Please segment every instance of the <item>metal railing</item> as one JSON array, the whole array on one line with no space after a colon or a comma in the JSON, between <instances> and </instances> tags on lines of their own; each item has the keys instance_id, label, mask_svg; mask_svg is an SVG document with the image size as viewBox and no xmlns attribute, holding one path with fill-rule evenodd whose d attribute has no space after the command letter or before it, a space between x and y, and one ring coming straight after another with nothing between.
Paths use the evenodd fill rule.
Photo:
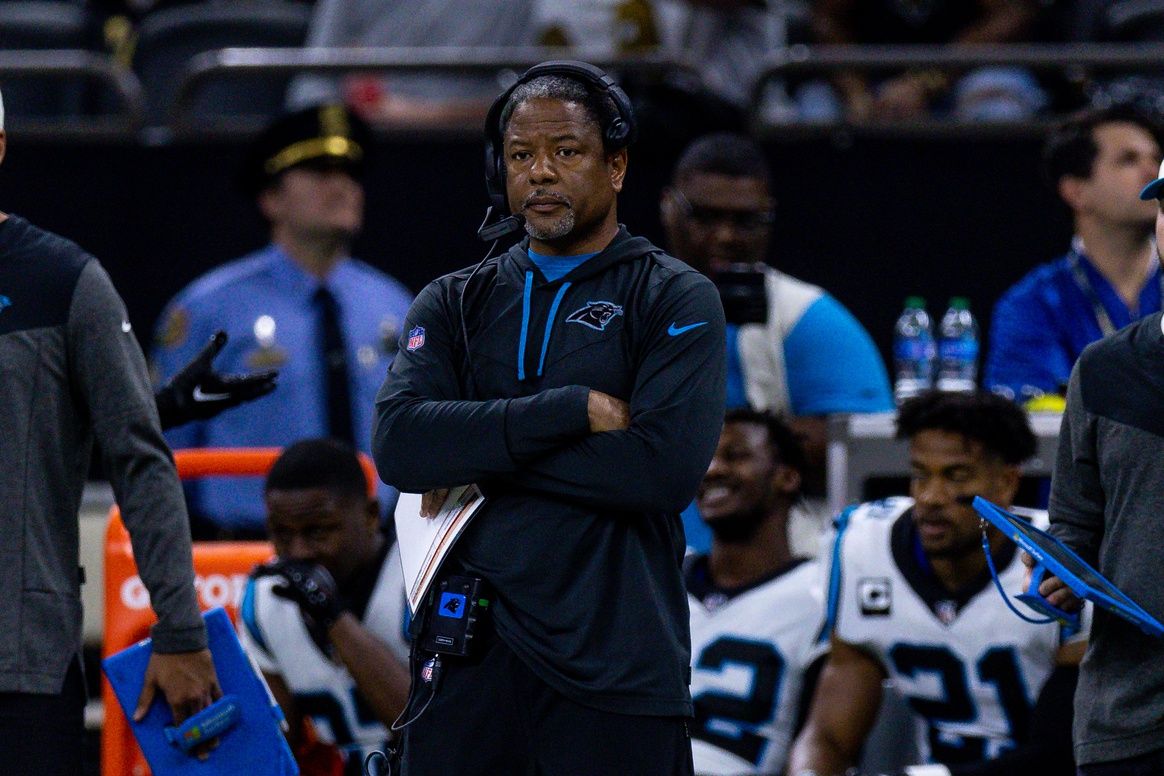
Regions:
<instances>
[{"instance_id":1,"label":"metal railing","mask_svg":"<svg viewBox=\"0 0 1164 776\"><path fill-rule=\"evenodd\" d=\"M503 82L534 63L554 58L582 58L606 69L648 77L685 79L688 84L700 84L699 64L678 53L658 53L617 56L592 50L533 47L411 47L403 48L229 48L204 52L190 59L179 84L167 124L174 128L189 128L197 93L211 80L258 75L337 74L348 72L397 73L431 72L448 74L493 73ZM1063 70L1077 83L1093 72L1117 70L1164 70L1164 42L1113 44L1048 44L841 46L795 45L775 50L764 61L753 90L753 122L763 128L765 118L758 112L770 83L793 75L828 74L847 69L882 71L917 68L955 70L991 66L1018 66L1039 70ZM116 95L118 110L105 115L65 116L39 120L47 127L73 127L98 123L135 130L146 123L142 86L134 73L107 56L92 51L64 49L60 50L0 50L0 81L45 76L64 79L88 79ZM923 128L950 122L921 122Z\"/></svg>"},{"instance_id":2,"label":"metal railing","mask_svg":"<svg viewBox=\"0 0 1164 776\"><path fill-rule=\"evenodd\" d=\"M112 57L91 51L78 49L55 49L51 50L0 50L0 83L33 78L50 78L98 85L116 97L116 110L94 115L74 115L64 114L26 119L11 112L10 122L46 128L91 129L96 125L112 129L135 130L144 124L144 101L141 85L134 73L116 62Z\"/></svg>"},{"instance_id":3,"label":"metal railing","mask_svg":"<svg viewBox=\"0 0 1164 776\"><path fill-rule=\"evenodd\" d=\"M1069 81L1081 83L1093 72L1119 70L1164 72L1164 42L1143 43L1057 43L954 45L793 45L775 51L765 59L752 92L753 125L763 127L765 120L760 113L767 90L772 82L794 75L815 74L830 74L845 70L858 70L871 72L915 69L960 70L984 67L1022 67L1038 71L1059 70L1065 73ZM908 122L912 128L931 129L951 122L926 119ZM1035 120L1034 125L1046 125L1046 120ZM979 128L987 125L975 123L972 127Z\"/></svg>"},{"instance_id":4,"label":"metal railing","mask_svg":"<svg viewBox=\"0 0 1164 776\"><path fill-rule=\"evenodd\" d=\"M348 72L399 73L431 72L447 74L497 74L501 82L512 82L522 70L545 60L569 58L588 61L604 69L655 77L682 77L699 81L699 68L686 60L669 55L653 54L612 57L607 53L537 47L391 47L337 48L308 47L304 48L230 48L204 52L191 59L179 84L170 115L170 125L175 128L188 127L198 91L208 82L216 79L259 75L338 74Z\"/></svg>"}]
</instances>

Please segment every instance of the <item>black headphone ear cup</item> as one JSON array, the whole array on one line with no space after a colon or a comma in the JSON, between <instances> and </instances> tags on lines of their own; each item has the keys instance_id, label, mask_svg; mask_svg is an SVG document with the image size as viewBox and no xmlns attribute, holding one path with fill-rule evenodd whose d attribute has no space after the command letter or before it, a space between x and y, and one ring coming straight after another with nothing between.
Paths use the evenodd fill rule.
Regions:
<instances>
[{"instance_id":1,"label":"black headphone ear cup","mask_svg":"<svg viewBox=\"0 0 1164 776\"><path fill-rule=\"evenodd\" d=\"M500 149L491 136L486 144L484 149L485 163L485 173L486 187L491 203L498 212L504 212L507 208L505 188L505 173L503 156Z\"/></svg>"},{"instance_id":2,"label":"black headphone ear cup","mask_svg":"<svg viewBox=\"0 0 1164 776\"><path fill-rule=\"evenodd\" d=\"M629 125L619 116L611 121L606 130L606 140L609 148L621 149L627 145L627 141L630 131Z\"/></svg>"}]
</instances>

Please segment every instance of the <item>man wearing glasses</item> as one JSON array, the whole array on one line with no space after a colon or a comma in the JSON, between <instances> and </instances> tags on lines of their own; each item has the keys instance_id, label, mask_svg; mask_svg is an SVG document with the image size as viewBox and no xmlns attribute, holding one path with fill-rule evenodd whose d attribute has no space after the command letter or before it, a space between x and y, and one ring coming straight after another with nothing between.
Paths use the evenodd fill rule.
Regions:
<instances>
[{"instance_id":1,"label":"man wearing glasses","mask_svg":"<svg viewBox=\"0 0 1164 776\"><path fill-rule=\"evenodd\" d=\"M822 289L791 277L766 264L774 214L768 162L755 142L739 134L717 133L696 140L683 152L660 202L661 217L672 254L712 278L720 289L727 319L727 408L748 407L785 415L804 443L809 466L805 474L805 503L795 510L789 525L794 553L814 555L820 530L828 521L823 502L827 416L834 413L891 411L893 405L885 366L869 334L850 312ZM705 552L710 537L692 508L683 516L690 546Z\"/></svg>"}]
</instances>

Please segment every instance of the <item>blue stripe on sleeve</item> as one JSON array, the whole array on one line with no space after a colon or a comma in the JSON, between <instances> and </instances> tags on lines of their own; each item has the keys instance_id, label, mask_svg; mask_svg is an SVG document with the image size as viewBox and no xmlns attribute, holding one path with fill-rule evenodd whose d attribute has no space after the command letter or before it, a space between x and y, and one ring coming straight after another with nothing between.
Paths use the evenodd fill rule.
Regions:
<instances>
[{"instance_id":1,"label":"blue stripe on sleeve","mask_svg":"<svg viewBox=\"0 0 1164 776\"><path fill-rule=\"evenodd\" d=\"M826 620L824 627L818 637L818 642L824 640L830 636L834 630L839 606L839 601L841 590L841 578L842 544L844 535L849 524L850 517L858 505L851 505L842 511L837 517L834 522L836 534L831 555L831 564L829 572L829 586L827 598Z\"/></svg>"},{"instance_id":2,"label":"blue stripe on sleeve","mask_svg":"<svg viewBox=\"0 0 1164 776\"><path fill-rule=\"evenodd\" d=\"M270 655L270 649L259 625L257 620L255 599L256 593L256 580L252 578L247 580L240 608L240 617L249 634L258 645Z\"/></svg>"},{"instance_id":3,"label":"blue stripe on sleeve","mask_svg":"<svg viewBox=\"0 0 1164 776\"><path fill-rule=\"evenodd\" d=\"M831 296L825 295L811 304L786 337L784 344L791 410L794 415L822 415L841 412L877 412L893 410L887 370L870 336L852 314Z\"/></svg>"}]
</instances>

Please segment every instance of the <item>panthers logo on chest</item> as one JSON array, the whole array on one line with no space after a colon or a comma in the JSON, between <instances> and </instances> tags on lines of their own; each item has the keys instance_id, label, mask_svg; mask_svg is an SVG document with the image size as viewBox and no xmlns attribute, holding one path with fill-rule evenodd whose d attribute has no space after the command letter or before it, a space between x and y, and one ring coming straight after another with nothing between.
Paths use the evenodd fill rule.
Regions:
<instances>
[{"instance_id":1,"label":"panthers logo on chest","mask_svg":"<svg viewBox=\"0 0 1164 776\"><path fill-rule=\"evenodd\" d=\"M571 313L566 319L566 323L578 323L598 331L604 331L607 325L617 316L623 315L623 307L608 301L590 301L583 307Z\"/></svg>"}]
</instances>

